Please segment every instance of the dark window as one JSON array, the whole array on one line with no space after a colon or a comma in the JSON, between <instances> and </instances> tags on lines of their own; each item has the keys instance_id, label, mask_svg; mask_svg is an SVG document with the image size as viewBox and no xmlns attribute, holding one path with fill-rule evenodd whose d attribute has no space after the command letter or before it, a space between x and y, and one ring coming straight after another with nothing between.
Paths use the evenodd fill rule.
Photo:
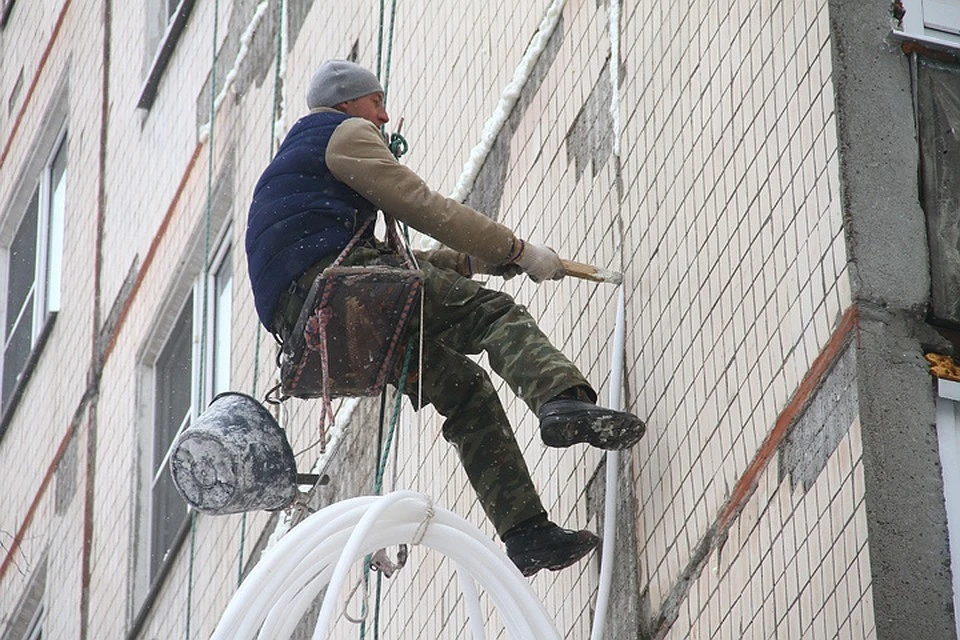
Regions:
<instances>
[{"instance_id":1,"label":"dark window","mask_svg":"<svg viewBox=\"0 0 960 640\"><path fill-rule=\"evenodd\" d=\"M158 357L155 367L154 422L151 505L150 583L157 577L188 516L187 506L178 493L172 481L167 465L169 451L176 435L189 424L192 413L192 399L191 395L193 374L192 336L193 332L193 303L192 296L185 305Z\"/></svg>"}]
</instances>

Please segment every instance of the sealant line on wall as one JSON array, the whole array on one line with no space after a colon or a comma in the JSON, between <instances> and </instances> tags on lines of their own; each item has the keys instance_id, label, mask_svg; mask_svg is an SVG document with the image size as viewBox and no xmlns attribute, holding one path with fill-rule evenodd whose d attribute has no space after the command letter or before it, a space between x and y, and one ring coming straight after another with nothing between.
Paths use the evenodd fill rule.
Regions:
<instances>
[{"instance_id":1,"label":"sealant line on wall","mask_svg":"<svg viewBox=\"0 0 960 640\"><path fill-rule=\"evenodd\" d=\"M104 233L106 214L106 191L107 149L109 126L112 23L112 0L104 0L102 14L102 38L101 93L97 191L97 211L95 235L93 328L91 350L91 374L88 378L90 405L88 409L84 498L83 531L81 558L80 639L87 640L90 626L90 587L92 580L92 548L95 531L96 452L98 441L98 418L99 388L103 364L100 346L100 338L103 322L101 309L102 299L102 280Z\"/></svg>"},{"instance_id":2,"label":"sealant line on wall","mask_svg":"<svg viewBox=\"0 0 960 640\"><path fill-rule=\"evenodd\" d=\"M342 402L335 415L334 425L326 430L326 450L318 457L313 466L311 473L320 476L335 457L342 445L354 412L361 402L359 398L347 398ZM264 552L270 549L276 544L297 524L292 513L288 510L281 513L272 532L269 537Z\"/></svg>"},{"instance_id":3,"label":"sealant line on wall","mask_svg":"<svg viewBox=\"0 0 960 640\"><path fill-rule=\"evenodd\" d=\"M286 133L285 117L286 113L286 90L287 50L289 39L289 21L286 0L280 0L279 5L280 21L277 51L277 63L275 77L275 92L277 92L274 112L272 116L274 118L272 130L273 140L273 146L278 147Z\"/></svg>"},{"instance_id":4,"label":"sealant line on wall","mask_svg":"<svg viewBox=\"0 0 960 640\"><path fill-rule=\"evenodd\" d=\"M253 17L240 37L240 47L234 61L233 65L224 78L223 87L214 100L212 109L211 120L200 127L199 138L201 144L205 143L209 137L213 117L220 107L234 84L240 68L248 53L251 41L262 18L269 6L269 0L262 0L257 7Z\"/></svg>"},{"instance_id":5,"label":"sealant line on wall","mask_svg":"<svg viewBox=\"0 0 960 640\"><path fill-rule=\"evenodd\" d=\"M610 109L612 118L613 136L613 145L612 152L616 160L619 161L621 148L620 139L622 128L620 113L620 92L619 71L620 49L620 0L610 0L609 9L609 34L611 46L611 52L609 70L611 86L612 87Z\"/></svg>"},{"instance_id":6,"label":"sealant line on wall","mask_svg":"<svg viewBox=\"0 0 960 640\"><path fill-rule=\"evenodd\" d=\"M846 310L827 343L807 372L793 396L778 416L774 426L747 469L740 477L727 501L719 510L714 521L698 542L686 566L661 601L659 611L653 618L650 634L652 638L664 638L678 618L691 589L709 561L711 554L720 553L727 538L728 533L759 486L759 476L770 462L774 460L779 446L790 431L803 409L815 394L856 333L858 325L858 308L853 305Z\"/></svg>"},{"instance_id":7,"label":"sealant line on wall","mask_svg":"<svg viewBox=\"0 0 960 640\"><path fill-rule=\"evenodd\" d=\"M512 79L504 89L499 102L493 113L485 124L480 140L474 147L464 167L450 198L462 203L472 190L477 177L499 134L520 97L521 93L546 46L559 23L566 0L554 0L544 15L538 28L514 72ZM439 241L425 235L420 238L419 243L422 249L437 249L440 245Z\"/></svg>"},{"instance_id":8,"label":"sealant line on wall","mask_svg":"<svg viewBox=\"0 0 960 640\"><path fill-rule=\"evenodd\" d=\"M554 0L542 19L537 31L519 63L509 84L505 87L500 100L493 114L486 122L480 141L473 149L454 190L450 197L455 200L462 202L469 194L480 171L500 131L506 122L518 100L525 85L559 22L566 0Z\"/></svg>"}]
</instances>

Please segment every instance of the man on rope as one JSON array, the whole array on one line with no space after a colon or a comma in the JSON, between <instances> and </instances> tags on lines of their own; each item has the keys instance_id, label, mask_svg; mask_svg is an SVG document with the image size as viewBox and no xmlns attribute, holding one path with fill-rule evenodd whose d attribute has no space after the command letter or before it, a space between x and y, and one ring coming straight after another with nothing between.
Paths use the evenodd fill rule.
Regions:
<instances>
[{"instance_id":1,"label":"man on rope","mask_svg":"<svg viewBox=\"0 0 960 640\"><path fill-rule=\"evenodd\" d=\"M284 341L291 333L314 277L332 263L358 230L380 210L443 243L446 247L419 255L424 291L423 328L414 317L408 335L423 335L421 375L403 381L403 391L416 405L420 396L444 417L443 436L455 445L469 479L514 563L527 577L544 568L556 570L569 566L596 548L599 538L588 530L566 530L550 521L534 486L513 431L490 378L468 355L486 351L491 366L540 418L541 439L547 446L566 447L582 442L605 449L626 449L644 435L646 425L632 414L596 406L596 393L578 369L550 343L528 312L505 293L485 288L469 278L478 273L508 277L523 272L536 282L563 278L564 268L554 250L517 238L510 229L478 212L430 189L416 174L396 160L378 129L389 121L382 87L375 74L352 62L331 59L320 66L310 82L306 98L310 111L293 126L256 186L246 229L246 252L257 312L263 325ZM375 238L368 224L341 264L345 266L396 265L396 254Z\"/></svg>"}]
</instances>

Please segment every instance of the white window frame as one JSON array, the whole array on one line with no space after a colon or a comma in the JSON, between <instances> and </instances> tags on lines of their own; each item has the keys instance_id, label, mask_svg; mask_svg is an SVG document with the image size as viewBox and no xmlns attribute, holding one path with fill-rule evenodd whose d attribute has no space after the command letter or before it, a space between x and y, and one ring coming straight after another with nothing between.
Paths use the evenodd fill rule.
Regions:
<instances>
[{"instance_id":1,"label":"white window frame","mask_svg":"<svg viewBox=\"0 0 960 640\"><path fill-rule=\"evenodd\" d=\"M135 548L131 580L133 595L129 614L134 621L133 626L137 628L149 611L149 603L161 585L183 536L175 536L170 546L162 550L155 549L158 543L155 539L156 487L163 474L168 472L167 465L174 436L164 451L158 451L155 445L158 415L156 411L158 388L158 367L164 351L174 338L182 315L190 304L190 405L186 415L177 429L177 435L197 417L198 397L199 351L198 332L200 313L193 287L187 287L187 294L165 305L161 316L145 351L140 357L140 422L143 426L139 439L139 496L134 538ZM163 553L162 561L154 563L154 551ZM180 527L182 533L186 520Z\"/></svg>"},{"instance_id":2,"label":"white window frame","mask_svg":"<svg viewBox=\"0 0 960 640\"><path fill-rule=\"evenodd\" d=\"M895 36L902 39L918 40L939 47L955 50L960 49L960 4L950 0L902 0L905 13L902 21L902 28L894 32Z\"/></svg>"},{"instance_id":3,"label":"white window frame","mask_svg":"<svg viewBox=\"0 0 960 640\"><path fill-rule=\"evenodd\" d=\"M938 379L937 417L936 421L947 519L953 583L954 610L960 613L960 383L948 380ZM955 620L957 636L960 637L960 614Z\"/></svg>"},{"instance_id":4,"label":"white window frame","mask_svg":"<svg viewBox=\"0 0 960 640\"><path fill-rule=\"evenodd\" d=\"M150 469L150 482L148 498L149 508L149 520L147 532L149 538L148 563L150 568L149 579L151 583L155 583L162 570L162 565L168 561L173 544L163 550L164 558L154 571L153 557L156 547L154 521L156 506L154 502L158 483L164 474L168 474L168 464L174 439L197 417L197 395L196 384L198 365L198 346L196 338L197 330L198 311L195 296L189 296L177 313L169 334L161 347L153 367L153 378L154 408L157 400L157 369L160 355L174 337L174 332L178 329L177 322L186 309L186 305L191 305L191 316L190 339L191 348L190 389L190 398L189 405L166 449L162 453L153 446L157 425L157 417L154 409L154 419L151 424Z\"/></svg>"},{"instance_id":5,"label":"white window frame","mask_svg":"<svg viewBox=\"0 0 960 640\"><path fill-rule=\"evenodd\" d=\"M165 296L162 310L138 358L140 364L139 387L139 422L141 426L138 448L138 507L134 528L134 559L131 578L133 596L130 602L131 635L135 635L149 613L151 604L162 585L182 540L181 536L174 537L173 546L163 551L164 559L155 570L152 559L156 542L154 538L155 489L162 473L166 473L173 440L163 453L156 450L158 368L162 354L175 336L178 321L185 312L186 305L191 305L190 404L188 415L179 426L177 435L197 418L220 389L214 379L217 350L215 330L220 310L216 300L217 276L228 263L231 269L230 303L224 321L232 333L225 342L228 355L232 345L233 292L236 284L235 244L232 239L232 228L228 218L214 238L213 249L209 254L209 268L204 269L204 244L199 235L195 235L195 243L187 250L185 264Z\"/></svg>"},{"instance_id":6,"label":"white window frame","mask_svg":"<svg viewBox=\"0 0 960 640\"><path fill-rule=\"evenodd\" d=\"M148 0L144 27L145 31L144 40L148 48L145 54L148 61L144 73L144 80L137 105L139 109L150 110L157 94L160 82L180 38L185 29L191 12L196 0ZM153 31L161 25L153 23L158 11L167 16L161 32Z\"/></svg>"},{"instance_id":7,"label":"white window frame","mask_svg":"<svg viewBox=\"0 0 960 640\"><path fill-rule=\"evenodd\" d=\"M13 210L17 215L16 222L9 225L2 251L3 277L2 299L4 307L4 326L6 321L9 288L11 249L14 239L21 230L29 209L36 205L36 231L33 282L24 302L32 297L29 303L32 317L29 329L30 337L29 352L22 362L16 362L18 378L8 390L0 381L0 413L6 413L17 396L36 349L49 324L61 307L62 266L67 185L69 178L69 149L66 125L61 125L53 140L51 149L44 158L38 175L32 181L29 189L23 193L24 197L17 200ZM5 326L2 332L3 350L0 354L0 380L5 379L8 362L7 351L13 332L8 336ZM53 178L55 163L63 160L63 171L54 191ZM18 311L22 315L26 310L26 304Z\"/></svg>"},{"instance_id":8,"label":"white window frame","mask_svg":"<svg viewBox=\"0 0 960 640\"><path fill-rule=\"evenodd\" d=\"M204 380L204 394L201 407L208 405L216 395L229 389L231 383L232 353L232 324L235 278L236 274L231 229L229 224L221 234L210 263L210 269L206 276L207 307ZM229 286L221 293L221 277L225 269L229 269ZM195 299L203 299L203 280L198 280Z\"/></svg>"}]
</instances>

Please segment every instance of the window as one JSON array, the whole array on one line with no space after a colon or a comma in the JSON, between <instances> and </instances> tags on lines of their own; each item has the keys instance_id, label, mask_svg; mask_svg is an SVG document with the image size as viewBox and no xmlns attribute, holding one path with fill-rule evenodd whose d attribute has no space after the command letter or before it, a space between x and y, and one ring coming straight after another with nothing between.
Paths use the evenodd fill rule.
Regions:
<instances>
[{"instance_id":1,"label":"window","mask_svg":"<svg viewBox=\"0 0 960 640\"><path fill-rule=\"evenodd\" d=\"M225 241L215 257L209 278L208 289L212 298L209 305L207 351L209 355L206 367L208 374L205 379L209 381L204 404L208 403L218 394L230 389L231 350L232 290L233 285L232 246Z\"/></svg>"},{"instance_id":2,"label":"window","mask_svg":"<svg viewBox=\"0 0 960 640\"><path fill-rule=\"evenodd\" d=\"M227 223L205 270L203 242L198 241L187 254L186 267L173 287L174 297L157 318L157 324L141 358L140 394L141 401L139 456L139 510L135 521L136 539L131 635L136 635L150 613L150 607L189 531L191 517L187 506L174 485L168 464L175 438L196 419L215 394L230 389L233 270L233 252L230 240L230 227Z\"/></svg>"},{"instance_id":3,"label":"window","mask_svg":"<svg viewBox=\"0 0 960 640\"><path fill-rule=\"evenodd\" d=\"M937 426L947 521L953 580L954 602L954 611L960 611L960 383L948 380L938 379L939 395L937 402ZM957 633L960 638L960 616L956 616Z\"/></svg>"},{"instance_id":4,"label":"window","mask_svg":"<svg viewBox=\"0 0 960 640\"><path fill-rule=\"evenodd\" d=\"M183 307L156 361L154 368L154 423L151 464L150 508L149 580L152 584L157 578L169 552L173 549L188 518L187 506L176 490L167 466L171 447L177 434L188 425L193 415L193 321L194 307L192 294Z\"/></svg>"},{"instance_id":5,"label":"window","mask_svg":"<svg viewBox=\"0 0 960 640\"><path fill-rule=\"evenodd\" d=\"M0 28L5 27L8 20L14 4L15 0L2 0L0 3Z\"/></svg>"},{"instance_id":6,"label":"window","mask_svg":"<svg viewBox=\"0 0 960 640\"><path fill-rule=\"evenodd\" d=\"M11 614L5 620L5 633L2 637L6 640L40 640L43 636L43 625L45 617L44 601L47 572L47 562L46 555L44 555L37 568L31 576L26 589L19 602Z\"/></svg>"},{"instance_id":7,"label":"window","mask_svg":"<svg viewBox=\"0 0 960 640\"><path fill-rule=\"evenodd\" d=\"M147 10L145 34L145 80L137 107L143 109L149 109L155 100L161 79L187 23L190 14L196 0L148 0L145 4Z\"/></svg>"},{"instance_id":8,"label":"window","mask_svg":"<svg viewBox=\"0 0 960 640\"><path fill-rule=\"evenodd\" d=\"M953 48L960 48L960 5L954 0L902 0L904 13L900 21L901 29L896 32L898 36L925 41L937 45Z\"/></svg>"},{"instance_id":9,"label":"window","mask_svg":"<svg viewBox=\"0 0 960 640\"><path fill-rule=\"evenodd\" d=\"M67 152L66 135L61 135L52 155L41 171L40 179L6 250L6 265L4 333L0 403L4 412L9 408L29 370L31 357L41 339L50 320L60 308L61 280L67 171Z\"/></svg>"},{"instance_id":10,"label":"window","mask_svg":"<svg viewBox=\"0 0 960 640\"><path fill-rule=\"evenodd\" d=\"M960 149L960 140L956 133L960 120L960 67L931 60L919 55L915 62L916 72L914 86L915 91L920 167L920 198L926 220L930 262L931 286L931 316L939 322L960 328L960 225L960 165L956 162Z\"/></svg>"}]
</instances>

